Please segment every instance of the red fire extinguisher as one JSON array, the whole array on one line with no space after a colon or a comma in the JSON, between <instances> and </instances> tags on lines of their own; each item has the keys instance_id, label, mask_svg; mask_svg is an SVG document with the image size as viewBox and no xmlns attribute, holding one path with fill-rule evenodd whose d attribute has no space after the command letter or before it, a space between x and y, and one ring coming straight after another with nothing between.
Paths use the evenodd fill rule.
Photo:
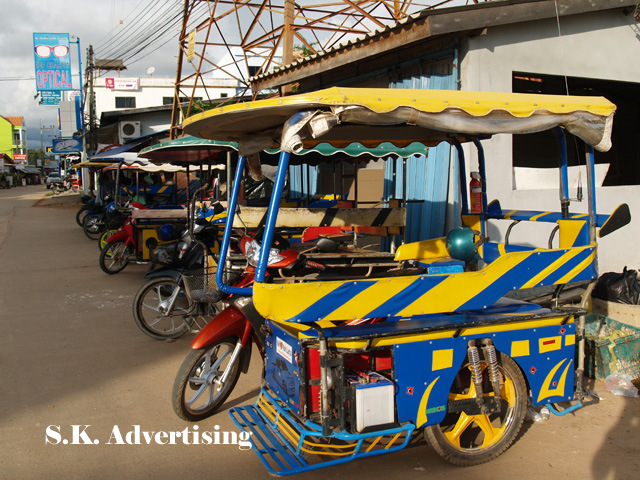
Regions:
<instances>
[{"instance_id":1,"label":"red fire extinguisher","mask_svg":"<svg viewBox=\"0 0 640 480\"><path fill-rule=\"evenodd\" d=\"M482 213L482 188L481 177L479 172L471 172L471 180L469 185L470 191L470 213L477 214Z\"/></svg>"}]
</instances>

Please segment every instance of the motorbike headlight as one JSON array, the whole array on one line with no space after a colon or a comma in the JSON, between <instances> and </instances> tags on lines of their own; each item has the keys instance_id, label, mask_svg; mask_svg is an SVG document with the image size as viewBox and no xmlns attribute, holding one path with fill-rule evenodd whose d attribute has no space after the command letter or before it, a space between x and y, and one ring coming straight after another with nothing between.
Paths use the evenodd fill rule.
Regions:
<instances>
[{"instance_id":1,"label":"motorbike headlight","mask_svg":"<svg viewBox=\"0 0 640 480\"><path fill-rule=\"evenodd\" d=\"M261 247L254 239L246 244L245 250L245 254L249 264L254 267L257 266L260 257ZM280 255L278 249L270 249L267 265L271 265L278 262L282 261L284 257Z\"/></svg>"}]
</instances>

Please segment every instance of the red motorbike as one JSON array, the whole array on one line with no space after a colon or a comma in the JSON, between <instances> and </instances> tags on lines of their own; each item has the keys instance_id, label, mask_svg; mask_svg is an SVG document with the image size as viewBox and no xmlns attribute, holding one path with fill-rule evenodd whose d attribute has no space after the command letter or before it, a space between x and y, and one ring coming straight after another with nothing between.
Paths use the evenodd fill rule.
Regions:
<instances>
[{"instance_id":1,"label":"red motorbike","mask_svg":"<svg viewBox=\"0 0 640 480\"><path fill-rule=\"evenodd\" d=\"M231 295L226 298L228 306L213 318L197 335L191 343L192 350L182 363L175 380L172 392L172 402L175 413L181 418L188 421L198 421L213 415L228 397L235 385L241 372L246 373L249 367L253 342L255 342L263 359L265 335L261 330L265 320L256 310L251 296ZM313 270L323 270L323 265L309 260L291 248L289 242L281 236L276 235L270 252L267 276L291 273L300 274L305 268ZM255 269L260 253L262 232L255 235L244 235L240 242L240 248L246 257L248 265L242 274L231 284L235 287L249 287L254 283Z\"/></svg>"},{"instance_id":2,"label":"red motorbike","mask_svg":"<svg viewBox=\"0 0 640 480\"><path fill-rule=\"evenodd\" d=\"M100 267L106 274L116 274L123 270L129 263L146 264L153 263L153 251L159 246L166 245L178 241L175 236L164 237L161 228L167 222L171 225L171 219L163 220L163 224L159 224L157 219L152 223L140 225L136 223L133 213L134 211L148 209L143 204L136 202L130 202L131 213L125 221L120 220L120 227L113 231L107 220L106 225L108 230L114 232L104 240L105 244L101 249L99 260Z\"/></svg>"}]
</instances>

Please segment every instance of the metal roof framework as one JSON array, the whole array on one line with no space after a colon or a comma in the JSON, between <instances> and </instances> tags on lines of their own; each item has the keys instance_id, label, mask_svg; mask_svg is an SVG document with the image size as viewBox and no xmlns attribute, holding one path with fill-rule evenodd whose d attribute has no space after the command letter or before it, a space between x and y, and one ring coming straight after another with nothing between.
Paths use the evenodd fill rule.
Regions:
<instances>
[{"instance_id":1,"label":"metal roof framework","mask_svg":"<svg viewBox=\"0 0 640 480\"><path fill-rule=\"evenodd\" d=\"M182 25L179 37L179 52L172 115L171 139L178 137L182 119L203 110L194 100L195 88L204 85L204 78L217 77L233 78L237 83L237 95L231 99L206 98L205 103L232 103L239 100L255 99L259 92L251 87L251 77L264 75L309 56L318 55L336 48L340 44L372 33L406 19L417 12L450 4L456 0L325 0L322 4L306 0L283 0L184 0ZM180 105L180 98L190 98L187 105ZM285 93L288 86L283 86L279 93ZM468 4L479 0L467 0ZM277 91L266 92L277 95Z\"/></svg>"}]
</instances>

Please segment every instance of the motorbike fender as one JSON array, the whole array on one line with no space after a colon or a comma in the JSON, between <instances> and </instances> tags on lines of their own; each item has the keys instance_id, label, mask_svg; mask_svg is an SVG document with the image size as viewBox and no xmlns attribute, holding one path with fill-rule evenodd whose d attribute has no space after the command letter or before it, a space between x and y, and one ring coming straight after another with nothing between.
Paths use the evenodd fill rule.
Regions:
<instances>
[{"instance_id":1,"label":"motorbike fender","mask_svg":"<svg viewBox=\"0 0 640 480\"><path fill-rule=\"evenodd\" d=\"M231 305L223 310L210 321L197 335L191 343L191 349L201 349L206 347L215 342L231 336L240 337L242 345L245 350L251 345L252 329L251 323L247 319L237 308Z\"/></svg>"},{"instance_id":2,"label":"motorbike fender","mask_svg":"<svg viewBox=\"0 0 640 480\"><path fill-rule=\"evenodd\" d=\"M111 244L109 243L114 243L120 241L125 241L127 244L128 242L129 235L127 231L123 229L118 229L118 230L106 239L106 243Z\"/></svg>"},{"instance_id":3,"label":"motorbike fender","mask_svg":"<svg viewBox=\"0 0 640 480\"><path fill-rule=\"evenodd\" d=\"M145 278L152 279L152 278L169 277L173 279L178 283L180 282L181 278L181 272L177 270L163 267L150 271L145 274Z\"/></svg>"}]
</instances>

